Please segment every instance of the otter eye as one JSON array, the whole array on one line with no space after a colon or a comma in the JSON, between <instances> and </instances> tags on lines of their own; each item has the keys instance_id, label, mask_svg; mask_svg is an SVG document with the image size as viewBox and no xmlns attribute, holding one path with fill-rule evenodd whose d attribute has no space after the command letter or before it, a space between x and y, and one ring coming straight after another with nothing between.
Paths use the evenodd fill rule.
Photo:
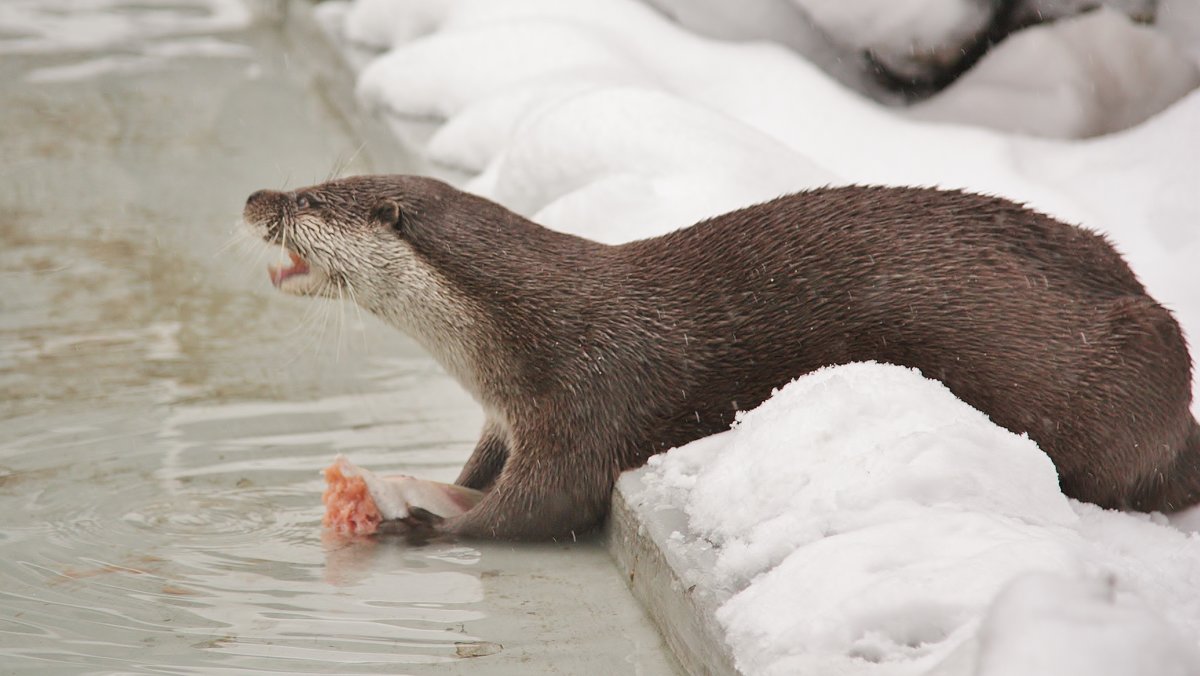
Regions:
<instances>
[{"instance_id":1,"label":"otter eye","mask_svg":"<svg viewBox=\"0 0 1200 676\"><path fill-rule=\"evenodd\" d=\"M299 194L296 198L296 203L299 208L304 209L312 207L318 207L321 205L320 201L306 194Z\"/></svg>"}]
</instances>

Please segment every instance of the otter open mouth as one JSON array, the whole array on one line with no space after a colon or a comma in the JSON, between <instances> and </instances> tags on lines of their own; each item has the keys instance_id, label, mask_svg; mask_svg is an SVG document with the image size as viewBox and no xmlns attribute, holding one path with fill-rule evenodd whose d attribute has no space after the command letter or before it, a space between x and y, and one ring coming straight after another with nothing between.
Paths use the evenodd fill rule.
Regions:
<instances>
[{"instance_id":1,"label":"otter open mouth","mask_svg":"<svg viewBox=\"0 0 1200 676\"><path fill-rule=\"evenodd\" d=\"M290 258L290 265L278 265L272 264L268 265L268 273L272 283L276 288L281 288L285 280L296 276L309 274L310 269L306 261L293 251L287 251Z\"/></svg>"},{"instance_id":2,"label":"otter open mouth","mask_svg":"<svg viewBox=\"0 0 1200 676\"><path fill-rule=\"evenodd\" d=\"M284 249L291 261L268 265L268 274L273 285L279 290L290 295L307 296L328 296L330 292L330 282L328 274L319 266L315 266L300 255L288 249Z\"/></svg>"}]
</instances>

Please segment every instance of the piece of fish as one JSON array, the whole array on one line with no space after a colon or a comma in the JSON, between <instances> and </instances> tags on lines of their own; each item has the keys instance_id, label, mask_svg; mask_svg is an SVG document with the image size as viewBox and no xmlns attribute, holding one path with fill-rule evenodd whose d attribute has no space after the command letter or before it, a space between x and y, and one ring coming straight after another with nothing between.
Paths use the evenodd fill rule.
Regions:
<instances>
[{"instance_id":1,"label":"piece of fish","mask_svg":"<svg viewBox=\"0 0 1200 676\"><path fill-rule=\"evenodd\" d=\"M346 534L363 535L375 533L383 521L408 519L414 509L423 510L443 518L457 516L472 508L483 496L482 492L456 485L419 479L404 475L381 477L352 463L343 455L339 454L331 465L322 471L327 484L322 499L326 509L322 525Z\"/></svg>"}]
</instances>

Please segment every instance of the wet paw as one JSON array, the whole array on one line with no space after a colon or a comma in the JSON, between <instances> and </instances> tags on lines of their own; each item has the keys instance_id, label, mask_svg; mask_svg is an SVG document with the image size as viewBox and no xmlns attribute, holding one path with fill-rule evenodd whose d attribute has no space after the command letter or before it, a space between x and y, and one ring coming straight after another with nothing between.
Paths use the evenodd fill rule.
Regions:
<instances>
[{"instance_id":1,"label":"wet paw","mask_svg":"<svg viewBox=\"0 0 1200 676\"><path fill-rule=\"evenodd\" d=\"M409 544L422 545L445 535L441 527L446 519L425 509L409 505L408 515L402 518L385 520L379 523L376 532L382 535L403 537Z\"/></svg>"}]
</instances>

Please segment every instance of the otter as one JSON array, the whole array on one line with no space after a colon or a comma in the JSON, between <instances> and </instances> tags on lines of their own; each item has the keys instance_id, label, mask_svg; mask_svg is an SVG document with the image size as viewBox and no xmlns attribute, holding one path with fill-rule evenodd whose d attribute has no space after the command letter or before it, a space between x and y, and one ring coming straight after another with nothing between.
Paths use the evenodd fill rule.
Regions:
<instances>
[{"instance_id":1,"label":"otter","mask_svg":"<svg viewBox=\"0 0 1200 676\"><path fill-rule=\"evenodd\" d=\"M256 235L287 250L292 263L271 270L275 285L289 294L336 297L344 287L358 304L419 341L479 403L485 412L485 429L456 483L487 492L478 505L459 516L428 524L437 533L483 538L536 539L574 536L603 522L617 475L643 464L651 455L729 428L737 411L752 409L790 380L824 366L870 360L914 367L1010 431L1027 434L1053 459L1065 494L1109 508L1174 511L1200 500L1200 428L1190 411L1191 361L1180 329L1170 312L1153 300L1106 238L1004 199L947 189L850 186L809 190L711 218L665 235L613 246L550 230L483 198L423 176L354 176L288 192L259 190L248 198L243 218Z\"/></svg>"}]
</instances>

